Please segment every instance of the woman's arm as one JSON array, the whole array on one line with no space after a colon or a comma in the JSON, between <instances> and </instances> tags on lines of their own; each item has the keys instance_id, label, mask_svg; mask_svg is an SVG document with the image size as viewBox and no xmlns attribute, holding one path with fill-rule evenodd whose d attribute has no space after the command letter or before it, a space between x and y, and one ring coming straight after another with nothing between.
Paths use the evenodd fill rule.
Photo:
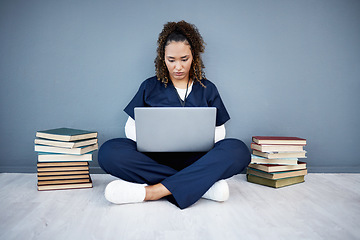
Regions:
<instances>
[{"instance_id":1,"label":"woman's arm","mask_svg":"<svg viewBox=\"0 0 360 240\"><path fill-rule=\"evenodd\" d=\"M215 143L221 140L225 139L226 133L225 125L224 124L220 126L217 126L215 129Z\"/></svg>"},{"instance_id":2,"label":"woman's arm","mask_svg":"<svg viewBox=\"0 0 360 240\"><path fill-rule=\"evenodd\" d=\"M136 133L135 120L133 119L129 116L127 121L125 125L125 134L127 138L132 140L136 142Z\"/></svg>"}]
</instances>

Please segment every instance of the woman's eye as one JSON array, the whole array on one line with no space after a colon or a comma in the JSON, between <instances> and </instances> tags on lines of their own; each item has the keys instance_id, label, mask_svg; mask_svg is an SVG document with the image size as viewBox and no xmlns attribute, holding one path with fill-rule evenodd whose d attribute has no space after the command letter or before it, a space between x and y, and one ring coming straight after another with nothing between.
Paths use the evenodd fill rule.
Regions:
<instances>
[{"instance_id":1,"label":"woman's eye","mask_svg":"<svg viewBox=\"0 0 360 240\"><path fill-rule=\"evenodd\" d=\"M189 60L188 59L184 59L181 61L185 62Z\"/></svg>"},{"instance_id":2,"label":"woman's eye","mask_svg":"<svg viewBox=\"0 0 360 240\"><path fill-rule=\"evenodd\" d=\"M175 62L175 60L167 60L172 63L173 62Z\"/></svg>"}]
</instances>

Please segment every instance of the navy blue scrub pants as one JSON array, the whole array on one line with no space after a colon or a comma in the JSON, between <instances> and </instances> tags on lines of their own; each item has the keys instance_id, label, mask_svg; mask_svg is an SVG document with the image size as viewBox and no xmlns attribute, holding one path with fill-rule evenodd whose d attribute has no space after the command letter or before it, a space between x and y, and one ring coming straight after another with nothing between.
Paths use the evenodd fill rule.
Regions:
<instances>
[{"instance_id":1,"label":"navy blue scrub pants","mask_svg":"<svg viewBox=\"0 0 360 240\"><path fill-rule=\"evenodd\" d=\"M106 172L123 180L136 183L144 183L151 185L161 183L173 194L166 198L174 204L183 209L191 205L200 199L209 188L217 181L221 179L225 179L239 173L248 166L250 159L250 153L248 148L242 141L235 139L225 139L216 143L213 149L205 153L144 153L138 152L136 148L136 142L125 138L110 139L102 145L98 153L98 159L100 167Z\"/></svg>"}]
</instances>

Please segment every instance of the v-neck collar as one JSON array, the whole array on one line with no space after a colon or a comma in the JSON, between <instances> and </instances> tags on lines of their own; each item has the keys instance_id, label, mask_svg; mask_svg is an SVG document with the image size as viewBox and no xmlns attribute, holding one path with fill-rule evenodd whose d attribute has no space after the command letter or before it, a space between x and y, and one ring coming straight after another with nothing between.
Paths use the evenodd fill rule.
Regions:
<instances>
[{"instance_id":1,"label":"v-neck collar","mask_svg":"<svg viewBox=\"0 0 360 240\"><path fill-rule=\"evenodd\" d=\"M186 89L177 88L172 82L172 84L173 88L176 93L177 99L178 97L179 102L182 107L185 107L186 103L186 101L191 93L192 91L194 81L192 81L189 87L188 85ZM179 93L180 92L184 91L185 89L185 94L184 99L182 99Z\"/></svg>"}]
</instances>

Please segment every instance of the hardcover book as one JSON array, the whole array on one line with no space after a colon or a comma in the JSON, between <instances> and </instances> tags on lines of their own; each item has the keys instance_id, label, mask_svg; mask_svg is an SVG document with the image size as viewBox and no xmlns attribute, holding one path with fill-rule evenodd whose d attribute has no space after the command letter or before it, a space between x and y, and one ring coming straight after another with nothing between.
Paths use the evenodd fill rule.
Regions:
<instances>
[{"instance_id":1,"label":"hardcover book","mask_svg":"<svg viewBox=\"0 0 360 240\"><path fill-rule=\"evenodd\" d=\"M58 167L75 166L88 166L89 164L90 163L83 161L85 162L38 162L37 165L38 168L43 167Z\"/></svg>"},{"instance_id":2,"label":"hardcover book","mask_svg":"<svg viewBox=\"0 0 360 240\"><path fill-rule=\"evenodd\" d=\"M49 176L38 176L38 181L49 180L55 180L72 179L83 179L90 178L90 175L88 174L77 174L73 175L65 175Z\"/></svg>"},{"instance_id":3,"label":"hardcover book","mask_svg":"<svg viewBox=\"0 0 360 240\"><path fill-rule=\"evenodd\" d=\"M295 137L274 136L273 136L253 136L252 138L253 142L257 143L258 144L262 144L275 145L279 144L288 145L306 145L306 139Z\"/></svg>"},{"instance_id":4,"label":"hardcover book","mask_svg":"<svg viewBox=\"0 0 360 240\"><path fill-rule=\"evenodd\" d=\"M275 188L278 188L304 182L304 175L295 177L285 178L277 180L268 179L252 175L248 174L247 175L247 181L249 182L258 184Z\"/></svg>"},{"instance_id":5,"label":"hardcover book","mask_svg":"<svg viewBox=\"0 0 360 240\"><path fill-rule=\"evenodd\" d=\"M97 143L98 141L98 139L97 138L86 140L82 140L71 142L58 141L54 140L50 140L38 138L34 140L34 143L38 145L44 145L57 147L68 148L78 148L80 147L92 145Z\"/></svg>"},{"instance_id":6,"label":"hardcover book","mask_svg":"<svg viewBox=\"0 0 360 240\"><path fill-rule=\"evenodd\" d=\"M55 140L64 141L73 141L86 139L95 138L98 136L97 132L84 130L69 128L57 128L55 129L51 129L47 130L37 131L36 136L36 137Z\"/></svg>"},{"instance_id":7,"label":"hardcover book","mask_svg":"<svg viewBox=\"0 0 360 240\"><path fill-rule=\"evenodd\" d=\"M38 186L51 185L62 184L66 184L83 183L90 183L90 179L89 178L85 178L83 179L76 179L58 180L39 180L38 182Z\"/></svg>"},{"instance_id":8,"label":"hardcover book","mask_svg":"<svg viewBox=\"0 0 360 240\"><path fill-rule=\"evenodd\" d=\"M40 145L35 145L35 151L37 152L41 152L60 153L68 154L79 155L84 154L98 149L98 144L96 144L92 145L78 148L70 148L72 149L56 147Z\"/></svg>"},{"instance_id":9,"label":"hardcover book","mask_svg":"<svg viewBox=\"0 0 360 240\"><path fill-rule=\"evenodd\" d=\"M89 166L64 166L62 167L41 167L37 168L38 172L51 172L68 171L74 171L89 170Z\"/></svg>"},{"instance_id":10,"label":"hardcover book","mask_svg":"<svg viewBox=\"0 0 360 240\"><path fill-rule=\"evenodd\" d=\"M306 158L306 151L294 152L262 152L255 150L253 150L253 155L255 155L270 159L288 158Z\"/></svg>"},{"instance_id":11,"label":"hardcover book","mask_svg":"<svg viewBox=\"0 0 360 240\"><path fill-rule=\"evenodd\" d=\"M90 182L82 183L77 183L59 184L42 185L38 185L38 189L39 191L48 190L60 190L71 189L88 188L92 188L92 184L91 179L90 177Z\"/></svg>"},{"instance_id":12,"label":"hardcover book","mask_svg":"<svg viewBox=\"0 0 360 240\"><path fill-rule=\"evenodd\" d=\"M249 167L255 169L262 170L262 171L271 173L272 172L277 172L286 171L297 170L306 169L306 162L304 162L298 161L297 165L281 165L263 164L249 164Z\"/></svg>"},{"instance_id":13,"label":"hardcover book","mask_svg":"<svg viewBox=\"0 0 360 240\"><path fill-rule=\"evenodd\" d=\"M290 158L274 159L270 159L258 156L252 154L251 157L251 164L274 164L291 165L297 165L298 161L298 158Z\"/></svg>"},{"instance_id":14,"label":"hardcover book","mask_svg":"<svg viewBox=\"0 0 360 240\"><path fill-rule=\"evenodd\" d=\"M307 175L307 169L298 170L290 171L276 172L270 173L256 169L250 168L247 169L247 174L249 174L265 178L270 179L274 179L274 180L292 177Z\"/></svg>"},{"instance_id":15,"label":"hardcover book","mask_svg":"<svg viewBox=\"0 0 360 240\"><path fill-rule=\"evenodd\" d=\"M62 171L48 172L44 171L46 172L38 172L37 174L38 178L40 176L50 176L67 175L77 175L81 174L81 175L85 174L89 175L89 170L80 170L78 171Z\"/></svg>"},{"instance_id":16,"label":"hardcover book","mask_svg":"<svg viewBox=\"0 0 360 240\"><path fill-rule=\"evenodd\" d=\"M262 152L300 152L304 151L303 146L301 145L262 145L254 143L251 143L251 149L253 149Z\"/></svg>"},{"instance_id":17,"label":"hardcover book","mask_svg":"<svg viewBox=\"0 0 360 240\"><path fill-rule=\"evenodd\" d=\"M50 153L38 152L38 162L53 162L78 161L88 161L86 162L92 161L92 153L90 153L79 155L62 154L56 153Z\"/></svg>"}]
</instances>

